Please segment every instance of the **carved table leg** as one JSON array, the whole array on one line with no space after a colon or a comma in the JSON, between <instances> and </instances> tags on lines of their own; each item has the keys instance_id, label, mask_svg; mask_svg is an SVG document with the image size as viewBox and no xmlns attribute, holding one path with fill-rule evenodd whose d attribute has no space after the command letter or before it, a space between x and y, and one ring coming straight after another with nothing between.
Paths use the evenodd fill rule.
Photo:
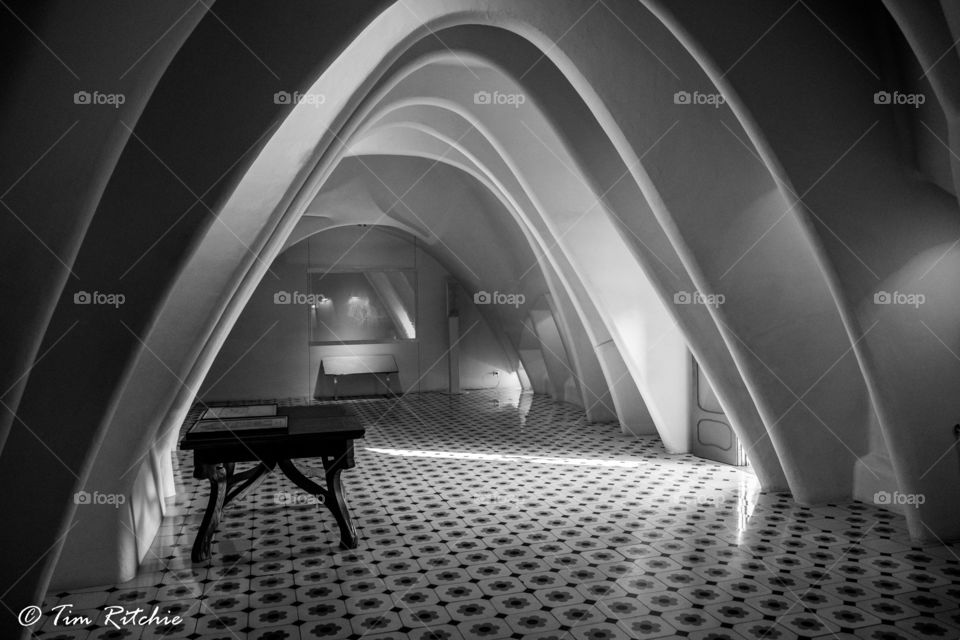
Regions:
<instances>
[{"instance_id":1,"label":"carved table leg","mask_svg":"<svg viewBox=\"0 0 960 640\"><path fill-rule=\"evenodd\" d=\"M343 495L340 473L345 466L333 462L329 466L325 455L324 464L326 472L327 489L325 490L300 472L291 460L282 460L278 462L280 469L299 487L308 493L320 498L334 516L339 526L341 535L341 547L349 549L356 548L358 543L357 535Z\"/></svg>"},{"instance_id":2,"label":"carved table leg","mask_svg":"<svg viewBox=\"0 0 960 640\"><path fill-rule=\"evenodd\" d=\"M259 486L263 481L268 473L273 470L276 465L275 462L261 462L254 467L246 471L230 476L224 504L224 507L232 501L241 499L245 495Z\"/></svg>"},{"instance_id":3,"label":"carved table leg","mask_svg":"<svg viewBox=\"0 0 960 640\"><path fill-rule=\"evenodd\" d=\"M222 464L204 465L204 472L210 483L210 494L209 501L193 546L191 557L194 562L203 562L209 559L211 542L220 520L226 492L228 471L226 465Z\"/></svg>"},{"instance_id":4,"label":"carved table leg","mask_svg":"<svg viewBox=\"0 0 960 640\"><path fill-rule=\"evenodd\" d=\"M358 547L358 537L347 506L345 500L340 475L342 468L336 465L333 469L326 469L326 481L329 495L326 504L328 508L333 514L339 524L341 535L341 547L351 549Z\"/></svg>"}]
</instances>

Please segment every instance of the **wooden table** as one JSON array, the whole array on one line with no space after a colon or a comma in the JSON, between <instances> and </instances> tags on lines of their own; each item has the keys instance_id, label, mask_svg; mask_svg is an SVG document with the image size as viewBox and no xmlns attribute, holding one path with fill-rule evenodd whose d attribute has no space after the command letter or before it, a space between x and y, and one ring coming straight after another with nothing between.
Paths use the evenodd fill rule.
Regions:
<instances>
[{"instance_id":1,"label":"wooden table","mask_svg":"<svg viewBox=\"0 0 960 640\"><path fill-rule=\"evenodd\" d=\"M181 442L181 449L194 451L194 478L210 480L210 498L192 550L192 561L201 562L210 558L210 545L222 515L224 506L255 488L276 466L300 488L315 497L330 510L339 525L342 548L357 547L357 535L344 498L340 473L355 466L353 439L364 438L365 430L352 410L344 405L326 405L277 408L273 405L260 405L274 408L275 416L262 416L257 423L225 418L214 421L204 420L196 422ZM321 487L301 472L293 463L293 458L321 458L324 467L326 488ZM235 462L257 461L255 468L235 474ZM257 427L269 421L285 423L285 427L275 426Z\"/></svg>"}]
</instances>

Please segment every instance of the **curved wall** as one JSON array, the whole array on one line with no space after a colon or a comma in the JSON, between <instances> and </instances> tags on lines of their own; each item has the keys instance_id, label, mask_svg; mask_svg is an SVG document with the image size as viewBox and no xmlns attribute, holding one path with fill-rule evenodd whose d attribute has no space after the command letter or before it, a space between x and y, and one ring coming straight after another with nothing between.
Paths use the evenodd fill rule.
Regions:
<instances>
[{"instance_id":1,"label":"curved wall","mask_svg":"<svg viewBox=\"0 0 960 640\"><path fill-rule=\"evenodd\" d=\"M258 53L256 57L209 16L178 49L176 37L157 52L177 53L133 129L135 136L103 135L100 157L119 160L90 164L82 146L63 148L69 166L51 162L42 183L32 175L18 186L24 202L72 193L47 189L47 184L76 184L70 230L49 213L42 227L61 242L53 250L93 288L110 289L122 278L128 301L120 310L74 307L61 264L27 298L29 311L8 334L19 349L9 401L24 429L11 430L0 456L0 481L44 487L44 502L4 491L0 507L32 521L34 535L0 541L22 554L4 558L3 575L22 576L3 600L13 606L34 600L43 589L73 518L91 522L104 543L89 556L116 576L128 574L136 538L146 536L160 505L145 499L152 518L77 510L70 496L90 477L149 497L150 476L162 485L161 455L240 311L363 122L352 119L380 82L435 47L430 31L484 58L517 80L545 115L561 146L603 205L596 232L616 231L619 256L630 252L707 372L768 488L784 480L800 501L840 500L852 496L857 464L887 441L898 490L927 492L928 502L907 514L916 538L960 536L954 505L960 489L946 426L956 422L959 332L950 241L957 234L957 200L903 170L889 113L869 101L878 86L861 68L875 45L854 37L860 62L824 31L821 19L850 36L851 12L815 3L821 17L804 5L610 1L586 14L575 0L519 3L493 0L423 0L416 16L397 4L355 3L334 13L319 5L217 5L218 15ZM536 207L521 209L544 244L563 245L551 258L564 288L591 281L589 258L575 242L550 242L573 223L572 212L553 208L536 222ZM41 34L53 36L58 28L86 29L102 18L62 2ZM869 302L884 287L908 287L931 302L919 309ZM308 89L328 97L322 107L275 105L274 91ZM589 330L620 328L611 299L588 292L601 320ZM677 91L723 94L722 109L675 102ZM725 295L720 307L673 304L675 292ZM792 13L746 57L742 52L778 15ZM783 103L782 77L800 78L797 100ZM148 86L158 78L162 62L135 75ZM22 259L28 269L50 264L39 250ZM502 28L499 32L452 28L473 23ZM18 224L13 238L34 241ZM71 407L68 429L61 407ZM529 148L509 151L518 160ZM579 293L571 303L588 307ZM42 120L55 124L59 110Z\"/></svg>"}]
</instances>

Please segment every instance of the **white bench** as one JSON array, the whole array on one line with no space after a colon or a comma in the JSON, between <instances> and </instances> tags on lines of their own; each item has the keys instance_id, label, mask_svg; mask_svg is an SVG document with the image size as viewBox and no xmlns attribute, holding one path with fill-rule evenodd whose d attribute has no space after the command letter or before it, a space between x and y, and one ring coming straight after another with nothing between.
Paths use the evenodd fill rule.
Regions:
<instances>
[{"instance_id":1,"label":"white bench","mask_svg":"<svg viewBox=\"0 0 960 640\"><path fill-rule=\"evenodd\" d=\"M335 399L346 397L381 395L398 395L402 393L399 382L399 370L394 356L390 354L343 356L328 356L321 359L314 396L318 399Z\"/></svg>"}]
</instances>

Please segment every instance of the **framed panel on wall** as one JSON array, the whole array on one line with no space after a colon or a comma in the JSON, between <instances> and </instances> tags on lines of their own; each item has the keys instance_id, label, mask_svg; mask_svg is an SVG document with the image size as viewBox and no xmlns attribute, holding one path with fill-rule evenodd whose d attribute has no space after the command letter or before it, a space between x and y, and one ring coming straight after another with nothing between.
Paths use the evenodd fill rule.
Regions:
<instances>
[{"instance_id":1,"label":"framed panel on wall","mask_svg":"<svg viewBox=\"0 0 960 640\"><path fill-rule=\"evenodd\" d=\"M417 286L416 269L379 269L340 271L310 269L309 276L312 299L308 307L310 335L310 344L320 345L392 342L416 339L417 299Z\"/></svg>"}]
</instances>

